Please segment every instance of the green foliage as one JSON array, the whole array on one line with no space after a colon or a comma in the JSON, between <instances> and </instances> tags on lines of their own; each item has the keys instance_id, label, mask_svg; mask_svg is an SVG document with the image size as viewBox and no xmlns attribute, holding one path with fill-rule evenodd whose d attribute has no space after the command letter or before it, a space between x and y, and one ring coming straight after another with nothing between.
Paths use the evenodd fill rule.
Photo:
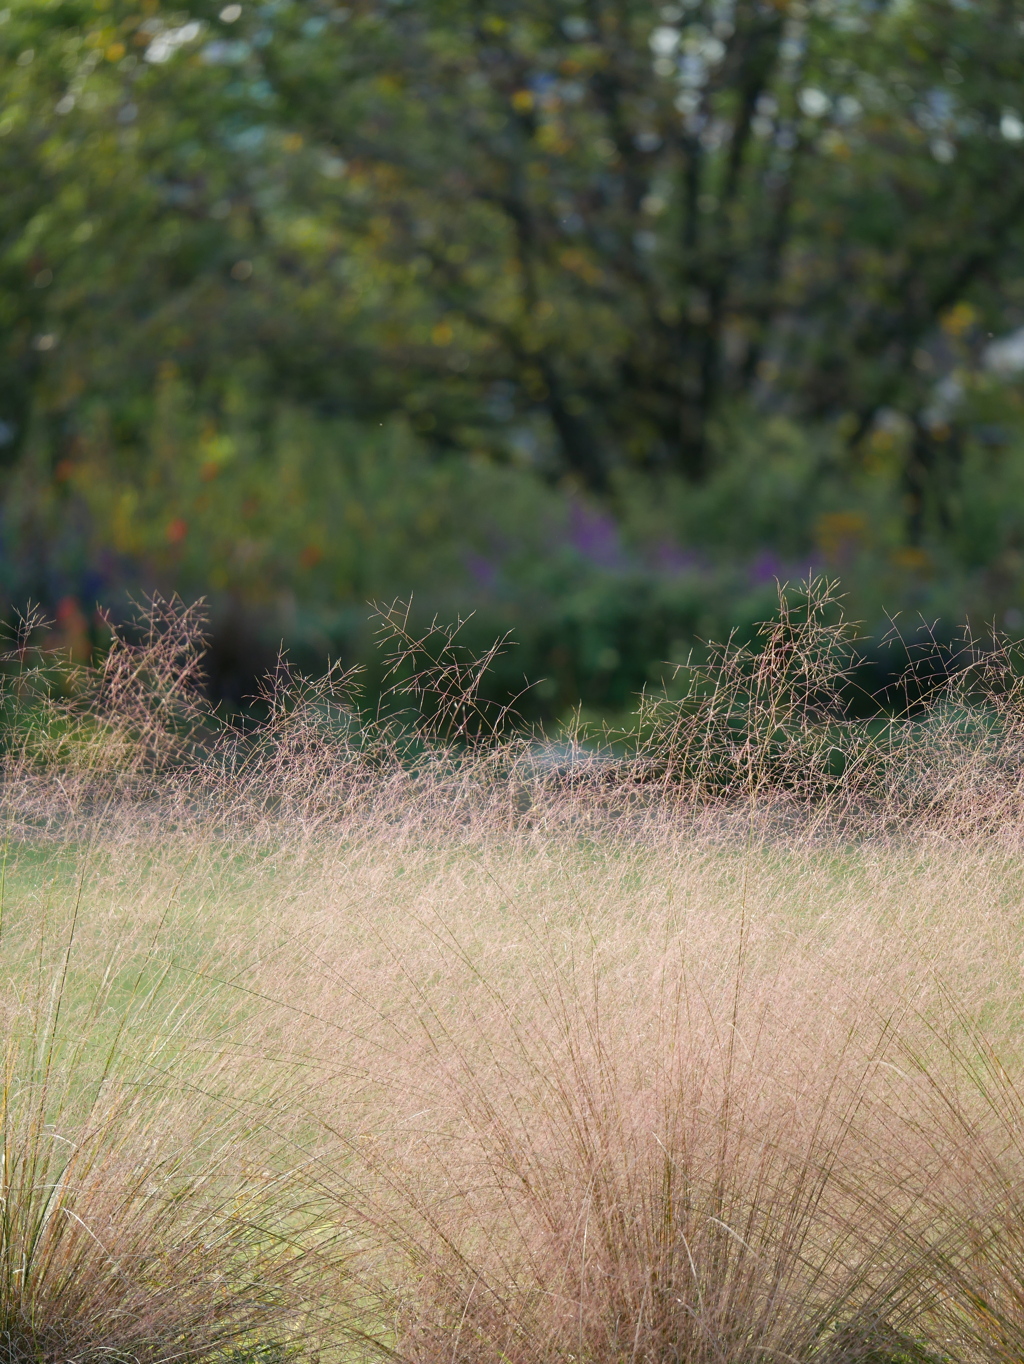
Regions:
<instances>
[{"instance_id":1,"label":"green foliage","mask_svg":"<svg viewBox=\"0 0 1024 1364\"><path fill-rule=\"evenodd\" d=\"M67 638L87 649L88 611L142 586L211 594L218 611L271 643L283 636L312 656L364 656L363 602L413 592L426 615L476 607L486 637L513 627L524 646L506 678L546 676L543 706L621 708L694 638L758 619L778 577L801 578L810 564L842 574L856 612L877 623L887 608L993 615L1017 629L1024 562L1024 421L1012 371L989 360L988 339L1020 324L1024 293L1020 5L712 0L656 7L647 0L432 0L427 4L293 0L174 9L160 0L16 0L0 13L0 173L0 439L4 596L79 602Z\"/></svg>"}]
</instances>

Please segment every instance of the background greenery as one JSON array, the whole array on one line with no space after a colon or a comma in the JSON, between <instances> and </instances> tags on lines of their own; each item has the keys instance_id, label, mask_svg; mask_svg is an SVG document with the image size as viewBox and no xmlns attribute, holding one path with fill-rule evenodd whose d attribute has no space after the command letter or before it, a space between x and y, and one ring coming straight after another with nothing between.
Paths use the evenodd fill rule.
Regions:
<instances>
[{"instance_id":1,"label":"background greenery","mask_svg":"<svg viewBox=\"0 0 1024 1364\"><path fill-rule=\"evenodd\" d=\"M131 592L207 594L214 617L213 687L240 700L283 637L303 663L371 656L366 600L414 594L415 614L475 614L469 634L516 633L498 684L543 677L527 708L554 716L576 704L616 712L699 637L749 625L775 602L775 582L823 569L839 576L869 628L899 609L953 626L966 615L1018 632L1024 624L1024 286L1024 5L996 0L671 0L380 0L165 4L154 0L15 0L0 12L0 482L0 586L8 610L39 599L80 656L96 641L95 604L123 612Z\"/></svg>"}]
</instances>

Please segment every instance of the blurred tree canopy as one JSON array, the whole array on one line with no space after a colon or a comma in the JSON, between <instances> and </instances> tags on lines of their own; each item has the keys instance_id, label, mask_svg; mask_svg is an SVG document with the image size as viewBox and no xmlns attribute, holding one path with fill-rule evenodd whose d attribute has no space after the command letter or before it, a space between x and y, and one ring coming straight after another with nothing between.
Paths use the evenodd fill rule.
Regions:
<instances>
[{"instance_id":1,"label":"blurred tree canopy","mask_svg":"<svg viewBox=\"0 0 1024 1364\"><path fill-rule=\"evenodd\" d=\"M518 506L521 524L540 524L545 487L577 489L623 512L647 500L640 521L682 505L672 535L733 516L724 542L829 557L829 543L868 542L878 520L895 549L944 535L968 572L987 536L1010 554L1024 530L1005 526L1006 475L983 507L970 480L987 479L1020 402L984 361L992 342L1024 321L1024 4L1008 0L384 0L166 4L161 0L14 0L0 11L0 175L0 447L8 545L17 545L17 583L38 587L72 542L165 567L165 575L217 588L256 572L308 595L319 565L333 564L321 593L377 591L367 560L383 550L367 506L408 495L395 555L479 554L499 538L493 505ZM783 428L809 432L797 487L765 495L764 478L792 474ZM742 476L725 468L746 440ZM989 416L964 426L971 402ZM765 531L765 496L780 511Z\"/></svg>"}]
</instances>

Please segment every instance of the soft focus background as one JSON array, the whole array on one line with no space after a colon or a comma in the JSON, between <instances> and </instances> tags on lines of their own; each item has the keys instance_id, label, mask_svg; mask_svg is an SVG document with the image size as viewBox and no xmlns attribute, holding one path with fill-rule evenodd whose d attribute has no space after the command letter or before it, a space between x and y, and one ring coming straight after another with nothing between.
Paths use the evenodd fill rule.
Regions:
<instances>
[{"instance_id":1,"label":"soft focus background","mask_svg":"<svg viewBox=\"0 0 1024 1364\"><path fill-rule=\"evenodd\" d=\"M415 620L470 614L470 640L515 632L492 685L511 692L540 677L521 705L533 717L620 713L700 638L748 628L777 602L776 582L823 572L841 579L851 613L878 634L893 611L951 637L963 620L1024 632L1024 5L1000 0L458 0L275 0L180 7L157 0L15 0L0 11L0 596L8 615L36 600L55 618L59 637L83 662L104 637L97 604L123 619L132 597L155 591L207 598L213 627L209 685L228 703L241 703L283 639L302 667L373 659L367 602L412 597Z\"/></svg>"}]
</instances>

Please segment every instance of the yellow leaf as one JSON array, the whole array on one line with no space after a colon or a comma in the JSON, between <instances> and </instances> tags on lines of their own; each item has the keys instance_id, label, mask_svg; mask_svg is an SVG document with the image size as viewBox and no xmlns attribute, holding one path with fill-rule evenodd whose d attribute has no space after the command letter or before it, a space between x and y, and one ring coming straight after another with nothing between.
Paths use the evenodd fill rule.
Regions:
<instances>
[{"instance_id":1,"label":"yellow leaf","mask_svg":"<svg viewBox=\"0 0 1024 1364\"><path fill-rule=\"evenodd\" d=\"M944 331L955 337L959 337L969 330L978 320L977 310L969 303L961 301L948 311L941 319L941 324Z\"/></svg>"}]
</instances>

